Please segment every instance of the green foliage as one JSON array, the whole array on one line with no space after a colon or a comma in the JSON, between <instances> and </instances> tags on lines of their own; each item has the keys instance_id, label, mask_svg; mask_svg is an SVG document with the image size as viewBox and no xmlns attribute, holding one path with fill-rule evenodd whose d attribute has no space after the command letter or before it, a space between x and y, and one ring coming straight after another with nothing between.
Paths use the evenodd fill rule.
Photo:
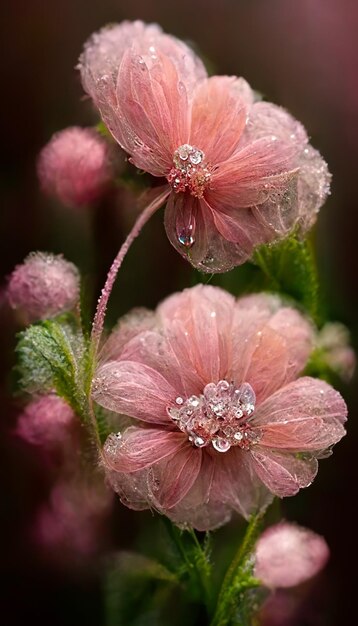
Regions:
<instances>
[{"instance_id":1,"label":"green foliage","mask_svg":"<svg viewBox=\"0 0 358 626\"><path fill-rule=\"evenodd\" d=\"M311 353L310 358L305 368L304 375L310 376L315 378L319 378L325 381L330 384L334 387L341 387L342 380L337 371L333 369L327 361L327 357L326 352L324 349L318 347Z\"/></svg>"},{"instance_id":2,"label":"green foliage","mask_svg":"<svg viewBox=\"0 0 358 626\"><path fill-rule=\"evenodd\" d=\"M203 603L210 614L213 600L212 585L211 541L209 533L208 532L202 545L193 529L185 530L181 530L173 524L164 516L162 520L166 527L169 538L172 544L170 567L173 568L176 574L185 586L188 596L194 602Z\"/></svg>"},{"instance_id":3,"label":"green foliage","mask_svg":"<svg viewBox=\"0 0 358 626\"><path fill-rule=\"evenodd\" d=\"M75 324L68 321L45 320L29 327L19 335L19 341L16 349L18 356L17 370L21 390L31 393L44 393L54 390L69 403L77 414L81 416L86 416L86 389L90 372L90 365L88 353L82 333L77 329Z\"/></svg>"},{"instance_id":4,"label":"green foliage","mask_svg":"<svg viewBox=\"0 0 358 626\"><path fill-rule=\"evenodd\" d=\"M107 139L113 139L113 138L109 130L102 120L100 121L99 121L95 128L96 131L103 137Z\"/></svg>"},{"instance_id":5,"label":"green foliage","mask_svg":"<svg viewBox=\"0 0 358 626\"><path fill-rule=\"evenodd\" d=\"M135 553L121 552L110 561L104 579L105 610L106 616L105 626L154 626L166 623L163 612L165 605L169 600L173 591L180 584L178 577L158 562Z\"/></svg>"},{"instance_id":6,"label":"green foliage","mask_svg":"<svg viewBox=\"0 0 358 626\"><path fill-rule=\"evenodd\" d=\"M262 246L254 253L254 261L260 267L266 278L266 288L290 297L302 305L314 320L318 323L320 316L318 290L318 282L317 271L311 243L307 240L301 240L294 236L292 236L280 242L269 245Z\"/></svg>"},{"instance_id":7,"label":"green foliage","mask_svg":"<svg viewBox=\"0 0 358 626\"><path fill-rule=\"evenodd\" d=\"M255 595L254 591L261 585L253 576L254 563L252 557L255 544L261 528L262 516L258 515L251 518L242 542L227 571L223 581L217 602L216 610L210 626L225 626L231 624L235 624L238 626L249 626L251 617L255 606Z\"/></svg>"}]
</instances>

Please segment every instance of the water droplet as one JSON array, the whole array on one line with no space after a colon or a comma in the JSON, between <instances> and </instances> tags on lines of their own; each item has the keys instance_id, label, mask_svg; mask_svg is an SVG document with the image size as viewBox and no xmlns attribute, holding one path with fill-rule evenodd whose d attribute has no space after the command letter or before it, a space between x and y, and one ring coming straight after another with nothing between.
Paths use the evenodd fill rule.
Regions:
<instances>
[{"instance_id":1,"label":"water droplet","mask_svg":"<svg viewBox=\"0 0 358 626\"><path fill-rule=\"evenodd\" d=\"M192 147L187 144L184 144L178 148L176 152L180 159L180 160L185 161L188 159L191 148Z\"/></svg>"},{"instance_id":2,"label":"water droplet","mask_svg":"<svg viewBox=\"0 0 358 626\"><path fill-rule=\"evenodd\" d=\"M170 417L174 420L178 420L180 415L179 414L179 409L177 409L174 407L169 407L167 410L168 413Z\"/></svg>"},{"instance_id":3,"label":"water droplet","mask_svg":"<svg viewBox=\"0 0 358 626\"><path fill-rule=\"evenodd\" d=\"M187 248L190 248L195 242L195 238L193 235L193 228L194 227L191 226L184 228L179 232L178 236L178 240L180 244Z\"/></svg>"},{"instance_id":4,"label":"water droplet","mask_svg":"<svg viewBox=\"0 0 358 626\"><path fill-rule=\"evenodd\" d=\"M184 401L182 397L178 396L175 401L178 405L182 405Z\"/></svg>"},{"instance_id":5,"label":"water droplet","mask_svg":"<svg viewBox=\"0 0 358 626\"><path fill-rule=\"evenodd\" d=\"M192 164L197 165L203 160L203 153L202 151L197 149L193 149L189 156L189 159Z\"/></svg>"},{"instance_id":6,"label":"water droplet","mask_svg":"<svg viewBox=\"0 0 358 626\"><path fill-rule=\"evenodd\" d=\"M195 408L199 406L200 402L200 400L196 395L195 397L194 395L189 398L188 403L189 403L191 407Z\"/></svg>"},{"instance_id":7,"label":"water droplet","mask_svg":"<svg viewBox=\"0 0 358 626\"><path fill-rule=\"evenodd\" d=\"M208 383L205 387L203 393L206 400L210 400L216 393L216 385L213 383Z\"/></svg>"},{"instance_id":8,"label":"water droplet","mask_svg":"<svg viewBox=\"0 0 358 626\"><path fill-rule=\"evenodd\" d=\"M229 441L220 437L216 437L212 442L213 448L219 452L226 452L230 449L231 445Z\"/></svg>"},{"instance_id":9,"label":"water droplet","mask_svg":"<svg viewBox=\"0 0 358 626\"><path fill-rule=\"evenodd\" d=\"M193 442L197 447L201 447L205 446L205 442L204 439L199 436L198 436L194 438Z\"/></svg>"},{"instance_id":10,"label":"water droplet","mask_svg":"<svg viewBox=\"0 0 358 626\"><path fill-rule=\"evenodd\" d=\"M243 435L242 432L239 431L234 434L234 438L238 441L240 441L243 439Z\"/></svg>"},{"instance_id":11,"label":"water droplet","mask_svg":"<svg viewBox=\"0 0 358 626\"><path fill-rule=\"evenodd\" d=\"M229 390L230 386L229 382L225 380L220 380L217 385L218 391L225 391Z\"/></svg>"}]
</instances>

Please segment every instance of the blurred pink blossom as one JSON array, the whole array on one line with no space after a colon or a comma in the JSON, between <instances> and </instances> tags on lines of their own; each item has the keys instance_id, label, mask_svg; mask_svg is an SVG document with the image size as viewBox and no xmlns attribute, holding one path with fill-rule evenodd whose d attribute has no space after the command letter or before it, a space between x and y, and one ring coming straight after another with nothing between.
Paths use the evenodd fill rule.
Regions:
<instances>
[{"instance_id":1,"label":"blurred pink blossom","mask_svg":"<svg viewBox=\"0 0 358 626\"><path fill-rule=\"evenodd\" d=\"M264 602L259 612L259 622L260 626L302 626L302 615L300 615L304 603L305 595L303 587L276 589L270 593Z\"/></svg>"},{"instance_id":2,"label":"blurred pink blossom","mask_svg":"<svg viewBox=\"0 0 358 626\"><path fill-rule=\"evenodd\" d=\"M257 101L257 96L243 78L216 76L208 78L204 66L191 49L178 39L162 33L159 26L136 21L107 27L94 34L85 45L79 64L84 88L92 98L109 130L137 167L168 181L168 199L165 215L166 231L173 246L195 266L206 272L222 272L249 259L255 246L284 237L297 225L303 232L312 226L329 190L330 175L323 159L309 144L305 129L285 110L273 104Z\"/></svg>"},{"instance_id":3,"label":"blurred pink blossom","mask_svg":"<svg viewBox=\"0 0 358 626\"><path fill-rule=\"evenodd\" d=\"M268 528L260 537L255 548L255 576L266 586L270 588L283 588L295 586L309 579L318 573L325 565L329 557L329 549L324 538L309 530L292 523L283 522Z\"/></svg>"},{"instance_id":4,"label":"blurred pink blossom","mask_svg":"<svg viewBox=\"0 0 358 626\"><path fill-rule=\"evenodd\" d=\"M7 297L12 308L17 309L26 323L57 316L74 308L79 300L80 278L79 273L75 265L67 261L60 255L54 255L49 253L37 252L29 255L21 265L16 266L9 279L7 290Z\"/></svg>"},{"instance_id":5,"label":"blurred pink blossom","mask_svg":"<svg viewBox=\"0 0 358 626\"><path fill-rule=\"evenodd\" d=\"M109 145L93 128L69 127L55 134L41 152L38 159L38 174L42 189L47 193L59 199L63 204L76 207L89 204L99 198L110 181L111 175L111 166Z\"/></svg>"},{"instance_id":6,"label":"blurred pink blossom","mask_svg":"<svg viewBox=\"0 0 358 626\"><path fill-rule=\"evenodd\" d=\"M233 509L247 517L253 512L265 508L274 494L281 497L293 495L311 483L317 472L317 458L345 435L346 406L339 393L323 381L307 377L296 380L306 363L312 348L313 332L309 322L295 310L284 306L276 296L254 295L237 300L219 288L199 285L167 298L154 313L139 309L119 323L102 348L99 365L93 383L93 397L102 406L132 419L133 425L109 437L103 449L103 463L109 480L125 504L134 509L155 508L180 524L189 524L200 530L213 528L227 522Z\"/></svg>"},{"instance_id":7,"label":"blurred pink blossom","mask_svg":"<svg viewBox=\"0 0 358 626\"><path fill-rule=\"evenodd\" d=\"M319 333L316 342L317 348L321 351L322 357L327 365L341 377L344 381L349 382L353 376L356 365L356 356L354 351L350 344L350 335L348 329L342 324L338 322L332 322L326 324Z\"/></svg>"},{"instance_id":8,"label":"blurred pink blossom","mask_svg":"<svg viewBox=\"0 0 358 626\"><path fill-rule=\"evenodd\" d=\"M49 449L63 447L66 442L71 436L71 427L74 421L74 414L72 410L64 400L56 395L52 394L50 395L42 396L30 402L18 419L16 434L29 443Z\"/></svg>"},{"instance_id":9,"label":"blurred pink blossom","mask_svg":"<svg viewBox=\"0 0 358 626\"><path fill-rule=\"evenodd\" d=\"M97 552L105 537L103 532L105 520L109 514L112 501L112 496L109 490L104 489L102 485L86 483L82 480L78 481L73 479L68 482L63 480L54 487L48 503L41 508L36 519L34 529L34 537L46 552L65 561L73 561L77 558L89 557Z\"/></svg>"}]
</instances>

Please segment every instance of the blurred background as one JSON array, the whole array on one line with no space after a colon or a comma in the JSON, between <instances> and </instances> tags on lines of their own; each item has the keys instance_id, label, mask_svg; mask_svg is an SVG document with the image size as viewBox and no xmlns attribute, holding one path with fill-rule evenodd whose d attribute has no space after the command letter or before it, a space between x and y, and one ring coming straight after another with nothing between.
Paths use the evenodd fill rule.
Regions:
<instances>
[{"instance_id":1,"label":"blurred background","mask_svg":"<svg viewBox=\"0 0 358 626\"><path fill-rule=\"evenodd\" d=\"M101 625L103 621L99 576L94 562L74 567L61 565L37 548L29 531L35 512L48 495L52 481L36 451L12 436L20 403L11 399L11 379L8 372L13 363L14 334L20 329L2 300L7 274L33 249L61 252L80 267L88 282L93 281L98 292L108 268L133 219L130 192L114 193L89 213L66 209L41 195L34 166L38 152L54 132L70 125L92 125L97 121L89 101L84 98L76 66L83 43L91 33L107 23L137 18L160 23L164 30L192 43L214 73L241 75L268 99L285 107L306 126L314 146L325 156L333 176L332 194L321 213L315 235L322 288L331 319L343 321L350 329L357 347L358 269L357 240L358 225L357 186L358 141L358 3L354 0L218 0L86 0L6 0L1 3L1 105L1 283L1 396L1 495L2 509L1 590L4 596L0 614L7 626L24 624L25 619L39 625L63 626L72 624ZM296 622L299 626L352 624L356 610L357 523L354 509L358 476L355 448L358 434L356 381L341 389L350 407L348 434L329 461L323 461L315 484L295 498L284 501L284 515L324 535L333 551L329 565L306 597ZM111 321L135 305L153 306L175 289L191 284L191 270L167 242L160 213L154 218L133 247L120 275L110 309ZM129 548L139 528L152 526L151 515L128 513L117 503L113 525L106 529L106 545ZM235 541L235 524L228 530Z\"/></svg>"}]
</instances>

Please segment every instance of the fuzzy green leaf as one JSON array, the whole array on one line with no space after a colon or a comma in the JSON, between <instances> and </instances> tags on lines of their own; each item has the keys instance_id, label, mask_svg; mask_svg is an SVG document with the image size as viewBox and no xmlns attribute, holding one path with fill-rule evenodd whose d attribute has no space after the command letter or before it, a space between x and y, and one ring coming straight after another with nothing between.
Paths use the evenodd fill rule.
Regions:
<instances>
[{"instance_id":1,"label":"fuzzy green leaf","mask_svg":"<svg viewBox=\"0 0 358 626\"><path fill-rule=\"evenodd\" d=\"M266 278L266 288L275 291L292 298L302 305L315 321L319 320L320 314L319 308L317 271L311 243L307 240L301 240L294 236L292 236L280 242L269 245L262 246L254 253L254 260L263 272Z\"/></svg>"},{"instance_id":2,"label":"fuzzy green leaf","mask_svg":"<svg viewBox=\"0 0 358 626\"><path fill-rule=\"evenodd\" d=\"M31 326L21 333L16 350L18 354L18 364L17 369L21 389L30 393L45 393L54 390L69 403L78 415L84 415L86 403L85 389L86 375L89 369L87 362L87 353L85 343L82 334L70 323L60 323L54 320L47 320Z\"/></svg>"},{"instance_id":3,"label":"fuzzy green leaf","mask_svg":"<svg viewBox=\"0 0 358 626\"><path fill-rule=\"evenodd\" d=\"M164 620L163 610L173 590L179 583L175 575L158 562L138 554L123 551L111 559L104 578L104 596L105 600L106 626L121 626L125 624L129 626L154 626L158 624L171 623Z\"/></svg>"}]
</instances>

